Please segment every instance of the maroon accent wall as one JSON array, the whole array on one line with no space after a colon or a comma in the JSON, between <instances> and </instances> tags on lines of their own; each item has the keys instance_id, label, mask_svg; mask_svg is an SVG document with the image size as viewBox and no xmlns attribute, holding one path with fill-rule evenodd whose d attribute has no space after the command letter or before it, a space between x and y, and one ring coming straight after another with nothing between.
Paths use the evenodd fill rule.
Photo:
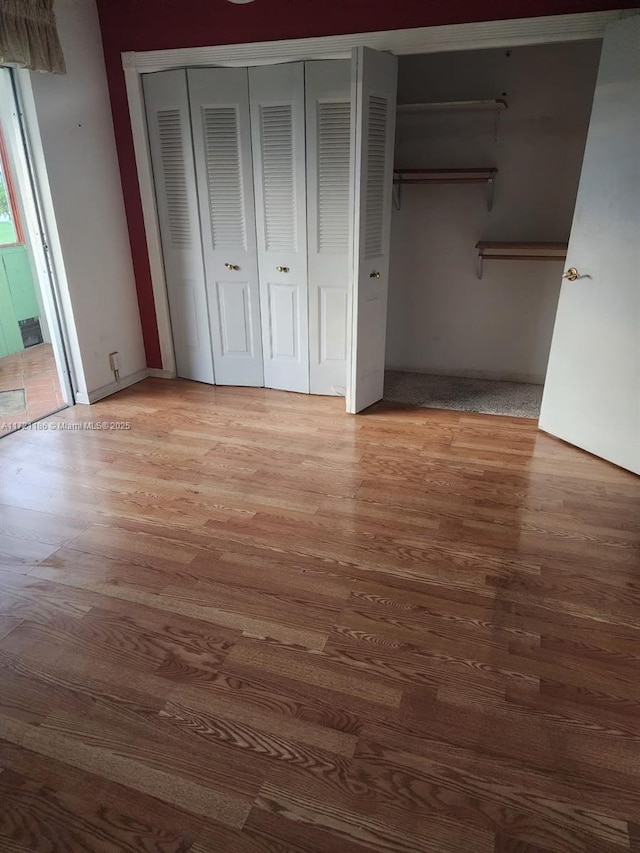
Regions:
<instances>
[{"instance_id":1,"label":"maroon accent wall","mask_svg":"<svg viewBox=\"0 0 640 853\"><path fill-rule=\"evenodd\" d=\"M224 0L97 0L129 231L148 367L162 368L154 303L125 87L120 52L202 46L398 29L480 21L576 13L637 7L637 0L486 0L482 3L477 0L259 0L247 5L236 5Z\"/></svg>"}]
</instances>

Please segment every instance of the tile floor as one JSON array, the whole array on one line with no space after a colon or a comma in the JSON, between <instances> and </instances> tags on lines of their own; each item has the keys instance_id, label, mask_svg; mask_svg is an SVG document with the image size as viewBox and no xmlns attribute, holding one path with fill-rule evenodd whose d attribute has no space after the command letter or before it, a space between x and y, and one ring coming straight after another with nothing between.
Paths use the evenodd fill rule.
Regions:
<instances>
[{"instance_id":1,"label":"tile floor","mask_svg":"<svg viewBox=\"0 0 640 853\"><path fill-rule=\"evenodd\" d=\"M32 422L65 406L51 345L44 343L0 359L0 392L24 389L24 408L0 414L0 437L14 430L16 423Z\"/></svg>"}]
</instances>

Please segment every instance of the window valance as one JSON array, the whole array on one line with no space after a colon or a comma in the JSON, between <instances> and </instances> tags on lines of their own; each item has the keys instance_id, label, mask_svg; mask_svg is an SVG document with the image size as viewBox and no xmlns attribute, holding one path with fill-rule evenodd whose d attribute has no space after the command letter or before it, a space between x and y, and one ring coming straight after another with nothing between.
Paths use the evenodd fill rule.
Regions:
<instances>
[{"instance_id":1,"label":"window valance","mask_svg":"<svg viewBox=\"0 0 640 853\"><path fill-rule=\"evenodd\" d=\"M58 73L64 73L66 69L62 49L58 35L53 7L53 0L0 0L0 64L14 64L28 69Z\"/></svg>"}]
</instances>

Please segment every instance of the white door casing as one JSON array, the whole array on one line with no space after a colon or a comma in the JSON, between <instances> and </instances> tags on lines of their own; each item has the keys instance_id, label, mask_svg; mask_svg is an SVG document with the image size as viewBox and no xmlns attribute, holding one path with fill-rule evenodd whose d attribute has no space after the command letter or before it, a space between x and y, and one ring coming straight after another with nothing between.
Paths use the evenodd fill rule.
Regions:
<instances>
[{"instance_id":1,"label":"white door casing","mask_svg":"<svg viewBox=\"0 0 640 853\"><path fill-rule=\"evenodd\" d=\"M14 178L17 191L15 200L24 229L25 245L34 276L37 300L41 308L40 318L44 339L52 345L57 373L64 401L68 405L74 405L74 390L79 403L82 392L78 380L82 373L82 363L72 309L66 291L62 260L56 249L59 239L54 222L48 218L41 185L37 179L36 153L33 144L36 140L25 103L20 72L13 72L6 66L0 69L0 126L3 134L10 170Z\"/></svg>"},{"instance_id":2,"label":"white door casing","mask_svg":"<svg viewBox=\"0 0 640 853\"><path fill-rule=\"evenodd\" d=\"M309 393L307 262L304 63L294 63L249 69L257 237L265 386L273 388Z\"/></svg>"},{"instance_id":3,"label":"white door casing","mask_svg":"<svg viewBox=\"0 0 640 853\"><path fill-rule=\"evenodd\" d=\"M567 257L567 268L575 267L581 276L575 281L566 280L562 283L539 422L540 428L562 439L636 473L640 473L640 15L612 23L605 36Z\"/></svg>"},{"instance_id":4,"label":"white door casing","mask_svg":"<svg viewBox=\"0 0 640 853\"><path fill-rule=\"evenodd\" d=\"M351 93L351 64L347 59L305 62L307 165L307 188L310 394L344 395L346 391L348 331L347 325L350 263L349 252L350 223Z\"/></svg>"},{"instance_id":5,"label":"white door casing","mask_svg":"<svg viewBox=\"0 0 640 853\"><path fill-rule=\"evenodd\" d=\"M189 69L187 73L207 291L210 329L216 383L222 385L263 386L262 349L252 167L248 77L247 69L206 68Z\"/></svg>"},{"instance_id":6,"label":"white door casing","mask_svg":"<svg viewBox=\"0 0 640 853\"><path fill-rule=\"evenodd\" d=\"M157 211L161 237L177 372L180 377L214 384L214 375L208 316L190 121L186 73L183 69L143 75L149 141L154 178Z\"/></svg>"},{"instance_id":7,"label":"white door casing","mask_svg":"<svg viewBox=\"0 0 640 853\"><path fill-rule=\"evenodd\" d=\"M347 393L347 412L358 413L383 398L389 264L397 79L397 57L358 46L353 52L352 67L352 158L353 170L351 210L352 214L351 258L352 262L351 337Z\"/></svg>"}]
</instances>

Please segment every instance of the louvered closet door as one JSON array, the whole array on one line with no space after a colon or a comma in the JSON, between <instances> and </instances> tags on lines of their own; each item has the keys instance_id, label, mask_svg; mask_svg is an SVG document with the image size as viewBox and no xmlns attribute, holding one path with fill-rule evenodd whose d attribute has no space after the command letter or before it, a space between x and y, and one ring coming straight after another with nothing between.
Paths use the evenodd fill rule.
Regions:
<instances>
[{"instance_id":1,"label":"louvered closet door","mask_svg":"<svg viewBox=\"0 0 640 853\"><path fill-rule=\"evenodd\" d=\"M248 69L238 68L189 69L188 80L202 235L213 359L217 384L255 386L263 386L262 350L251 150L248 80Z\"/></svg>"},{"instance_id":2,"label":"louvered closet door","mask_svg":"<svg viewBox=\"0 0 640 853\"><path fill-rule=\"evenodd\" d=\"M215 383L208 318L190 123L186 71L177 70L144 75L143 80L148 129L164 263L178 376L208 383Z\"/></svg>"},{"instance_id":3,"label":"louvered closet door","mask_svg":"<svg viewBox=\"0 0 640 853\"><path fill-rule=\"evenodd\" d=\"M307 151L308 276L310 363L310 390L312 394L345 395L347 381L347 331L349 275L351 112L351 63L347 61L318 61L305 63Z\"/></svg>"},{"instance_id":4,"label":"louvered closet door","mask_svg":"<svg viewBox=\"0 0 640 853\"><path fill-rule=\"evenodd\" d=\"M351 360L347 393L347 411L356 413L382 399L384 383L385 347L389 265L397 75L397 61L394 56L364 48L355 48L352 61L353 102L352 106L354 179L353 184L353 233L352 238L353 276Z\"/></svg>"},{"instance_id":5,"label":"louvered closet door","mask_svg":"<svg viewBox=\"0 0 640 853\"><path fill-rule=\"evenodd\" d=\"M305 160L304 64L292 64L251 68L249 72L257 231L265 385L272 388L309 393L309 371Z\"/></svg>"}]
</instances>

